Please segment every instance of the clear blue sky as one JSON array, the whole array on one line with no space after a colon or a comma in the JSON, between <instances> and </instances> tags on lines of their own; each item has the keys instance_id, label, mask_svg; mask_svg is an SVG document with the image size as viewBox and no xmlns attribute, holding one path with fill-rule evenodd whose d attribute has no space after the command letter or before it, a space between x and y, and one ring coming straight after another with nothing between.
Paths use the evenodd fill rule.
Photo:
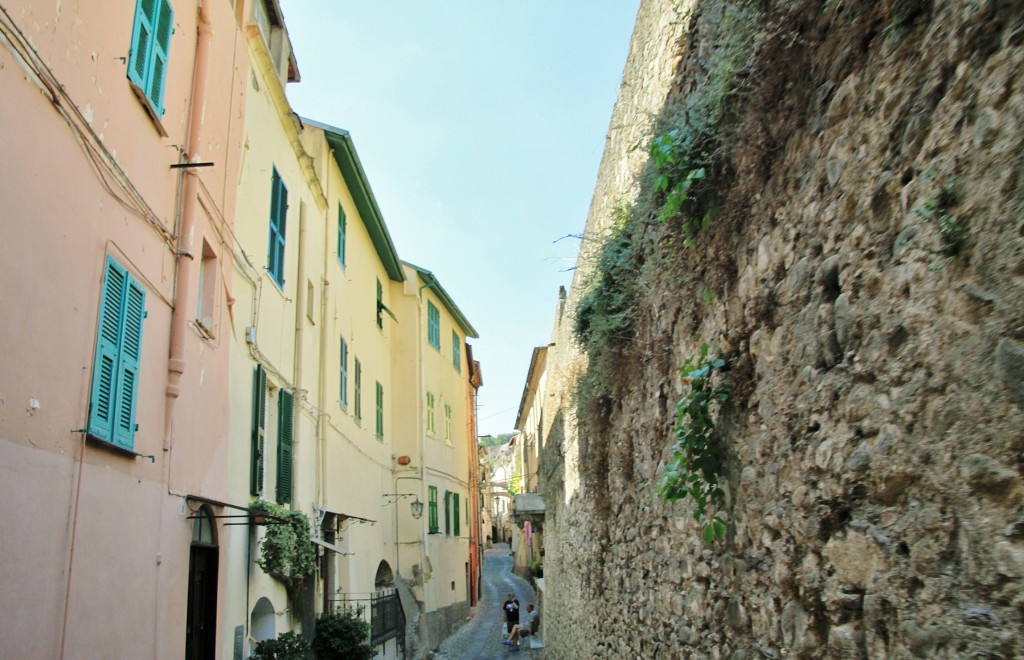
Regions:
<instances>
[{"instance_id":1,"label":"clear blue sky","mask_svg":"<svg viewBox=\"0 0 1024 660\"><path fill-rule=\"evenodd\" d=\"M434 0L280 0L303 81L289 85L288 94L296 113L349 131L401 258L433 271L481 336L473 342L474 357L481 361L485 385L480 391L479 428L481 435L512 431L533 347L549 342L558 287L569 283L579 241L559 238L583 230L640 0Z\"/></svg>"}]
</instances>

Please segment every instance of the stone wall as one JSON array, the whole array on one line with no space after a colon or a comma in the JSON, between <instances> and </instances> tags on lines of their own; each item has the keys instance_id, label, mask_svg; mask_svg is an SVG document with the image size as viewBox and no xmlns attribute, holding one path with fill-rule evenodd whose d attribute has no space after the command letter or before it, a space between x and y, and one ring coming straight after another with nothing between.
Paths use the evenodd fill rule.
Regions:
<instances>
[{"instance_id":1,"label":"stone wall","mask_svg":"<svg viewBox=\"0 0 1024 660\"><path fill-rule=\"evenodd\" d=\"M548 366L542 482L547 502L545 643L553 657L901 658L1017 657L1024 645L1024 219L1024 10L1019 3L892 0L878 3L766 2L756 78L729 157L731 174L722 215L687 249L656 225L639 277L640 316L607 411L577 417L576 384L589 365L571 337L573 312L593 270L593 254L622 199L637 199L646 143L661 105L686 89L702 51L700 20L713 20L718 1L679 5L643 0L609 135L573 288L557 316ZM735 397L718 416L727 452L727 539L708 546L701 539L688 501L664 505L653 489L672 444L680 366L704 340L727 359ZM954 247L951 225L968 229Z\"/></svg>"}]
</instances>

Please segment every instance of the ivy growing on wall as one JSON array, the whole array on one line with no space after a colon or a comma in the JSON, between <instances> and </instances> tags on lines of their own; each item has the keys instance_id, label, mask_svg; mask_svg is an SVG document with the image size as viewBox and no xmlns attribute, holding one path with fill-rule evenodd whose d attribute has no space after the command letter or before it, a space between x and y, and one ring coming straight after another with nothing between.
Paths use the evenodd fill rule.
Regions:
<instances>
[{"instance_id":1,"label":"ivy growing on wall","mask_svg":"<svg viewBox=\"0 0 1024 660\"><path fill-rule=\"evenodd\" d=\"M723 451L715 420L721 405L731 397L732 390L720 375L727 365L724 360L710 353L708 344L703 343L697 355L689 356L680 371L683 387L683 393L676 406L675 444L657 487L658 492L664 502L673 503L689 497L694 503L693 517L700 524L704 540L709 543L725 537L726 528L723 520L715 513L708 519L708 509L720 507L724 504L724 493L718 483L723 469Z\"/></svg>"},{"instance_id":2,"label":"ivy growing on wall","mask_svg":"<svg viewBox=\"0 0 1024 660\"><path fill-rule=\"evenodd\" d=\"M294 592L305 578L314 576L316 569L316 553L311 539L309 519L301 512L283 508L276 504L259 499L250 506L254 510L266 512L271 518L259 546L259 556L256 562L264 572L285 585L290 593Z\"/></svg>"}]
</instances>

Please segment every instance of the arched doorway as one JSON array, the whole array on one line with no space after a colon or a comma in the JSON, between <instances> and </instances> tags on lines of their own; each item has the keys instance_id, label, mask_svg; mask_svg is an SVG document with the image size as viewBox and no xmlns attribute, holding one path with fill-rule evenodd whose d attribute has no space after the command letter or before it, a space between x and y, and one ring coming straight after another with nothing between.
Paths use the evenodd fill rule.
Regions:
<instances>
[{"instance_id":1,"label":"arched doorway","mask_svg":"<svg viewBox=\"0 0 1024 660\"><path fill-rule=\"evenodd\" d=\"M195 512L193 518L189 568L189 581L187 607L186 646L186 660L198 660L214 657L216 652L218 560L219 556L214 519L205 505Z\"/></svg>"},{"instance_id":2,"label":"arched doorway","mask_svg":"<svg viewBox=\"0 0 1024 660\"><path fill-rule=\"evenodd\" d=\"M394 574L390 566L386 561L382 560L378 567L375 578L375 589L378 591L393 587L395 581Z\"/></svg>"},{"instance_id":3,"label":"arched doorway","mask_svg":"<svg viewBox=\"0 0 1024 660\"><path fill-rule=\"evenodd\" d=\"M257 602L254 607L251 614L250 631L250 636L257 642L276 638L276 618L274 606L270 600L265 597L261 597Z\"/></svg>"}]
</instances>

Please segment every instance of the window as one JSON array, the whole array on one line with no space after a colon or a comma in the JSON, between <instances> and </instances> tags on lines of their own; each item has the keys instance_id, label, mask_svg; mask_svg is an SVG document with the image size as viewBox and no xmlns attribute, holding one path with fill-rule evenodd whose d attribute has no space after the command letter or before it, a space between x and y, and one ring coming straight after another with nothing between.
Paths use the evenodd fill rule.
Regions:
<instances>
[{"instance_id":1,"label":"window","mask_svg":"<svg viewBox=\"0 0 1024 660\"><path fill-rule=\"evenodd\" d=\"M429 434L432 434L436 432L435 419L435 397L433 393L427 391L426 398L426 429Z\"/></svg>"},{"instance_id":2,"label":"window","mask_svg":"<svg viewBox=\"0 0 1024 660\"><path fill-rule=\"evenodd\" d=\"M452 408L450 404L445 404L444 412L445 414L445 439L446 443L451 444L452 440Z\"/></svg>"},{"instance_id":3,"label":"window","mask_svg":"<svg viewBox=\"0 0 1024 660\"><path fill-rule=\"evenodd\" d=\"M445 490L445 535L451 535L451 510L452 492Z\"/></svg>"},{"instance_id":4,"label":"window","mask_svg":"<svg viewBox=\"0 0 1024 660\"><path fill-rule=\"evenodd\" d=\"M266 374L261 365L257 365L254 372L251 441L250 483L250 494L254 496L261 496L263 489L265 419L266 413Z\"/></svg>"},{"instance_id":5,"label":"window","mask_svg":"<svg viewBox=\"0 0 1024 660\"><path fill-rule=\"evenodd\" d=\"M340 394L339 403L342 408L347 408L348 404L348 390L347 386L348 380L348 348L347 343L343 337L340 341Z\"/></svg>"},{"instance_id":6,"label":"window","mask_svg":"<svg viewBox=\"0 0 1024 660\"><path fill-rule=\"evenodd\" d=\"M432 302L428 301L428 341L431 346L440 351L440 317L438 308Z\"/></svg>"},{"instance_id":7,"label":"window","mask_svg":"<svg viewBox=\"0 0 1024 660\"><path fill-rule=\"evenodd\" d=\"M143 321L145 317L145 290L128 272L109 256L106 261L100 307L87 430L89 436L127 450L134 450L134 440Z\"/></svg>"},{"instance_id":8,"label":"window","mask_svg":"<svg viewBox=\"0 0 1024 660\"><path fill-rule=\"evenodd\" d=\"M375 433L378 439L382 439L384 434L384 394L382 385L378 380L376 383L376 420Z\"/></svg>"},{"instance_id":9,"label":"window","mask_svg":"<svg viewBox=\"0 0 1024 660\"><path fill-rule=\"evenodd\" d=\"M343 269L346 267L346 216L340 204L339 203L338 212L337 237L337 255L339 263Z\"/></svg>"},{"instance_id":10,"label":"window","mask_svg":"<svg viewBox=\"0 0 1024 660\"><path fill-rule=\"evenodd\" d=\"M214 325L217 282L217 257L209 243L204 239L202 243L202 256L200 265L197 298L196 321L208 335L214 335Z\"/></svg>"},{"instance_id":11,"label":"window","mask_svg":"<svg viewBox=\"0 0 1024 660\"><path fill-rule=\"evenodd\" d=\"M438 523L438 515L437 488L434 486L428 486L428 533L434 534L439 532Z\"/></svg>"},{"instance_id":12,"label":"window","mask_svg":"<svg viewBox=\"0 0 1024 660\"><path fill-rule=\"evenodd\" d=\"M453 536L460 536L460 508L459 493L453 493Z\"/></svg>"},{"instance_id":13,"label":"window","mask_svg":"<svg viewBox=\"0 0 1024 660\"><path fill-rule=\"evenodd\" d=\"M357 424L361 424L361 386L362 376L361 363L357 357L354 361L354 416Z\"/></svg>"},{"instance_id":14,"label":"window","mask_svg":"<svg viewBox=\"0 0 1024 660\"><path fill-rule=\"evenodd\" d=\"M128 77L139 97L143 100L148 111L158 120L164 115L163 105L170 39L173 29L173 9L167 0L138 0L135 11L135 17L130 51L128 61Z\"/></svg>"},{"instance_id":15,"label":"window","mask_svg":"<svg viewBox=\"0 0 1024 660\"><path fill-rule=\"evenodd\" d=\"M452 334L452 350L453 366L457 372L461 373L461 343L458 335L453 329Z\"/></svg>"},{"instance_id":16,"label":"window","mask_svg":"<svg viewBox=\"0 0 1024 660\"><path fill-rule=\"evenodd\" d=\"M284 281L284 268L286 225L287 199L287 190L275 166L272 171L272 181L269 238L267 270L278 287L283 287Z\"/></svg>"},{"instance_id":17,"label":"window","mask_svg":"<svg viewBox=\"0 0 1024 660\"><path fill-rule=\"evenodd\" d=\"M293 412L293 394L281 388L279 392L278 425L277 465L276 499L279 504L287 504L292 502L292 456Z\"/></svg>"}]
</instances>

